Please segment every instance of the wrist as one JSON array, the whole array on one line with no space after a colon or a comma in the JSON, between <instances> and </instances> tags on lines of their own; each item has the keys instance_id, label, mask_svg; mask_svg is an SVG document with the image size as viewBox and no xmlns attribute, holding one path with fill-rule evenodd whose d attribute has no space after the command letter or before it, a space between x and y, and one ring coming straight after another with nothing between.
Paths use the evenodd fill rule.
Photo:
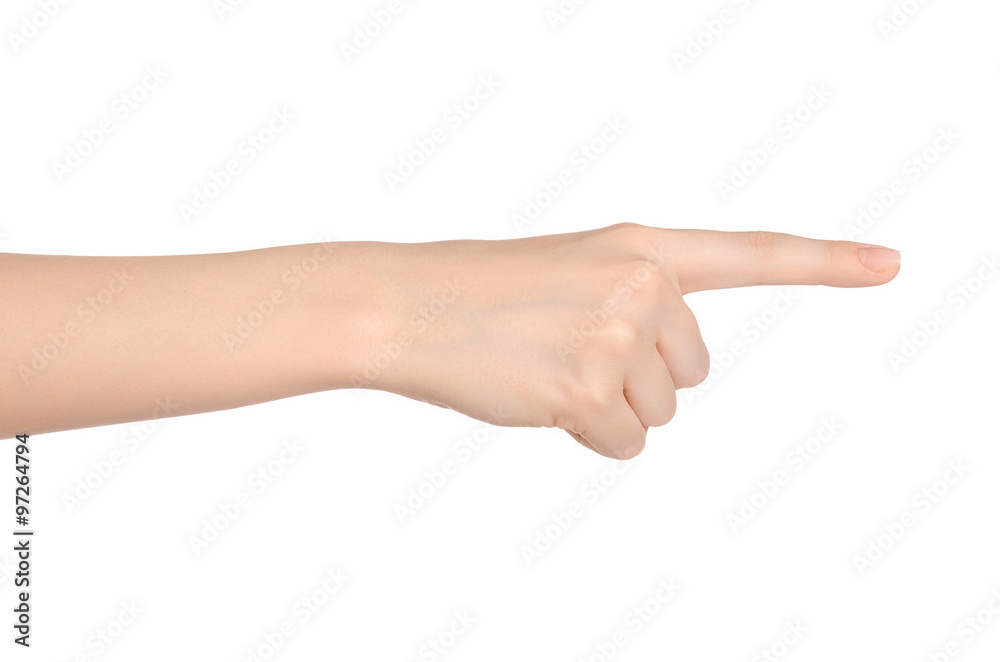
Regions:
<instances>
[{"instance_id":1,"label":"wrist","mask_svg":"<svg viewBox=\"0 0 1000 662\"><path fill-rule=\"evenodd\" d=\"M401 331L402 288L400 256L395 244L376 242L329 242L309 245L306 253L324 257L315 286L309 293L314 319L308 321L305 336L311 349L306 352L320 358L315 364L321 371L325 389L357 388L384 389L386 374L391 370L400 353L397 346Z\"/></svg>"}]
</instances>

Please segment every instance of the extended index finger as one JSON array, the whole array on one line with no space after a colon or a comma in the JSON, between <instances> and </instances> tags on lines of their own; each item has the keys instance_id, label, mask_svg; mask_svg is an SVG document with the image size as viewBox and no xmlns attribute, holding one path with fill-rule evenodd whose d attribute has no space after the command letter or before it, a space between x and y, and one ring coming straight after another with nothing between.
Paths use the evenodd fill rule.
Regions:
<instances>
[{"instance_id":1,"label":"extended index finger","mask_svg":"<svg viewBox=\"0 0 1000 662\"><path fill-rule=\"evenodd\" d=\"M706 290L759 285L824 285L838 287L863 287L880 285L892 280L899 271L900 253L885 247L846 241L821 240L774 232L727 232L707 230L668 230L675 270L682 293Z\"/></svg>"}]
</instances>

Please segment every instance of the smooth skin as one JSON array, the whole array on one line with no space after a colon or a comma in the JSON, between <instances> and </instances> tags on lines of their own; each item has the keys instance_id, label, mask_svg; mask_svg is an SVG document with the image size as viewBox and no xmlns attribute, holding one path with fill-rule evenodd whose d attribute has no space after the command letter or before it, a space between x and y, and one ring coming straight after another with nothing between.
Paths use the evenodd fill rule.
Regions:
<instances>
[{"instance_id":1,"label":"smooth skin","mask_svg":"<svg viewBox=\"0 0 1000 662\"><path fill-rule=\"evenodd\" d=\"M667 424L676 412L676 390L697 385L708 375L709 355L695 319L682 296L695 291L759 285L876 286L892 280L899 271L899 252L882 247L772 233L663 229L623 223L592 231L499 241L451 241L416 244L350 242L289 246L222 254L148 257L91 257L0 254L0 438L228 409L338 387L380 389L455 410L478 419L506 426L561 428L586 447L611 458L630 459L642 451L648 428Z\"/></svg>"}]
</instances>

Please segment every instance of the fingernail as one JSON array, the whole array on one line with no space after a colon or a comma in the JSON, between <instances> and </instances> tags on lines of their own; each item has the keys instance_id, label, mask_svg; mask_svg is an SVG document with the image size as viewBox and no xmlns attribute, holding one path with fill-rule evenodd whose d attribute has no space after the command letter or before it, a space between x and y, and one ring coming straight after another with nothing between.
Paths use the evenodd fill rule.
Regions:
<instances>
[{"instance_id":1,"label":"fingernail","mask_svg":"<svg viewBox=\"0 0 1000 662\"><path fill-rule=\"evenodd\" d=\"M877 272L891 271L899 267L900 263L900 252L896 250L882 247L869 246L861 248L859 252L860 261L870 270Z\"/></svg>"}]
</instances>

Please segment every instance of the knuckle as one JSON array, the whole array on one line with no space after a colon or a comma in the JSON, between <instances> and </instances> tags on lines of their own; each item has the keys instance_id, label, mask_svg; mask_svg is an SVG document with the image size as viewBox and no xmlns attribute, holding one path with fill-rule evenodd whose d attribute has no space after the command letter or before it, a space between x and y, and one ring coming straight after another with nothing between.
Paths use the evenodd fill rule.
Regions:
<instances>
[{"instance_id":1,"label":"knuckle","mask_svg":"<svg viewBox=\"0 0 1000 662\"><path fill-rule=\"evenodd\" d=\"M782 243L782 237L779 233L764 231L752 231L744 233L743 238L745 243L747 254L750 260L756 263L766 264L770 262L775 258Z\"/></svg>"},{"instance_id":2,"label":"knuckle","mask_svg":"<svg viewBox=\"0 0 1000 662\"><path fill-rule=\"evenodd\" d=\"M829 270L836 269L841 263L842 254L841 249L842 244L839 242L828 241L822 243L822 257L824 270Z\"/></svg>"},{"instance_id":3,"label":"knuckle","mask_svg":"<svg viewBox=\"0 0 1000 662\"><path fill-rule=\"evenodd\" d=\"M707 361L704 365L699 365L692 379L691 387L698 386L707 380L710 374L710 367Z\"/></svg>"},{"instance_id":4,"label":"knuckle","mask_svg":"<svg viewBox=\"0 0 1000 662\"><path fill-rule=\"evenodd\" d=\"M692 366L686 367L682 374L675 376L675 387L678 389L692 388L699 385L707 379L708 375L708 371L699 364L693 364Z\"/></svg>"},{"instance_id":5,"label":"knuckle","mask_svg":"<svg viewBox=\"0 0 1000 662\"><path fill-rule=\"evenodd\" d=\"M638 325L629 320L618 317L609 321L602 330L602 339L606 347L612 352L618 354L628 354L643 346L643 334Z\"/></svg>"},{"instance_id":6,"label":"knuckle","mask_svg":"<svg viewBox=\"0 0 1000 662\"><path fill-rule=\"evenodd\" d=\"M605 230L628 247L641 248L649 244L651 228L634 222L622 222L607 227Z\"/></svg>"},{"instance_id":7,"label":"knuckle","mask_svg":"<svg viewBox=\"0 0 1000 662\"><path fill-rule=\"evenodd\" d=\"M703 345L698 351L693 370L693 386L700 384L706 380L710 374L711 360L707 347Z\"/></svg>"},{"instance_id":8,"label":"knuckle","mask_svg":"<svg viewBox=\"0 0 1000 662\"><path fill-rule=\"evenodd\" d=\"M669 423L674 419L677 412L677 405L676 398L671 398L664 421L663 421L662 425L665 425Z\"/></svg>"},{"instance_id":9,"label":"knuckle","mask_svg":"<svg viewBox=\"0 0 1000 662\"><path fill-rule=\"evenodd\" d=\"M643 226L633 222L620 222L607 227L607 230L614 233L627 234L637 234Z\"/></svg>"},{"instance_id":10,"label":"knuckle","mask_svg":"<svg viewBox=\"0 0 1000 662\"><path fill-rule=\"evenodd\" d=\"M575 398L576 403L583 411L599 415L603 415L611 411L613 407L615 399L610 390L602 387L591 385L581 385Z\"/></svg>"},{"instance_id":11,"label":"knuckle","mask_svg":"<svg viewBox=\"0 0 1000 662\"><path fill-rule=\"evenodd\" d=\"M593 375L579 372L558 381L552 409L554 410L556 427L582 432L578 426L591 419L593 414L602 415L612 411L615 403L613 389L604 387L602 380Z\"/></svg>"},{"instance_id":12,"label":"knuckle","mask_svg":"<svg viewBox=\"0 0 1000 662\"><path fill-rule=\"evenodd\" d=\"M651 420L644 420L643 423L650 427L659 427L667 424L675 417L677 406L676 398L672 392L665 395L662 402L658 406L655 417Z\"/></svg>"}]
</instances>

